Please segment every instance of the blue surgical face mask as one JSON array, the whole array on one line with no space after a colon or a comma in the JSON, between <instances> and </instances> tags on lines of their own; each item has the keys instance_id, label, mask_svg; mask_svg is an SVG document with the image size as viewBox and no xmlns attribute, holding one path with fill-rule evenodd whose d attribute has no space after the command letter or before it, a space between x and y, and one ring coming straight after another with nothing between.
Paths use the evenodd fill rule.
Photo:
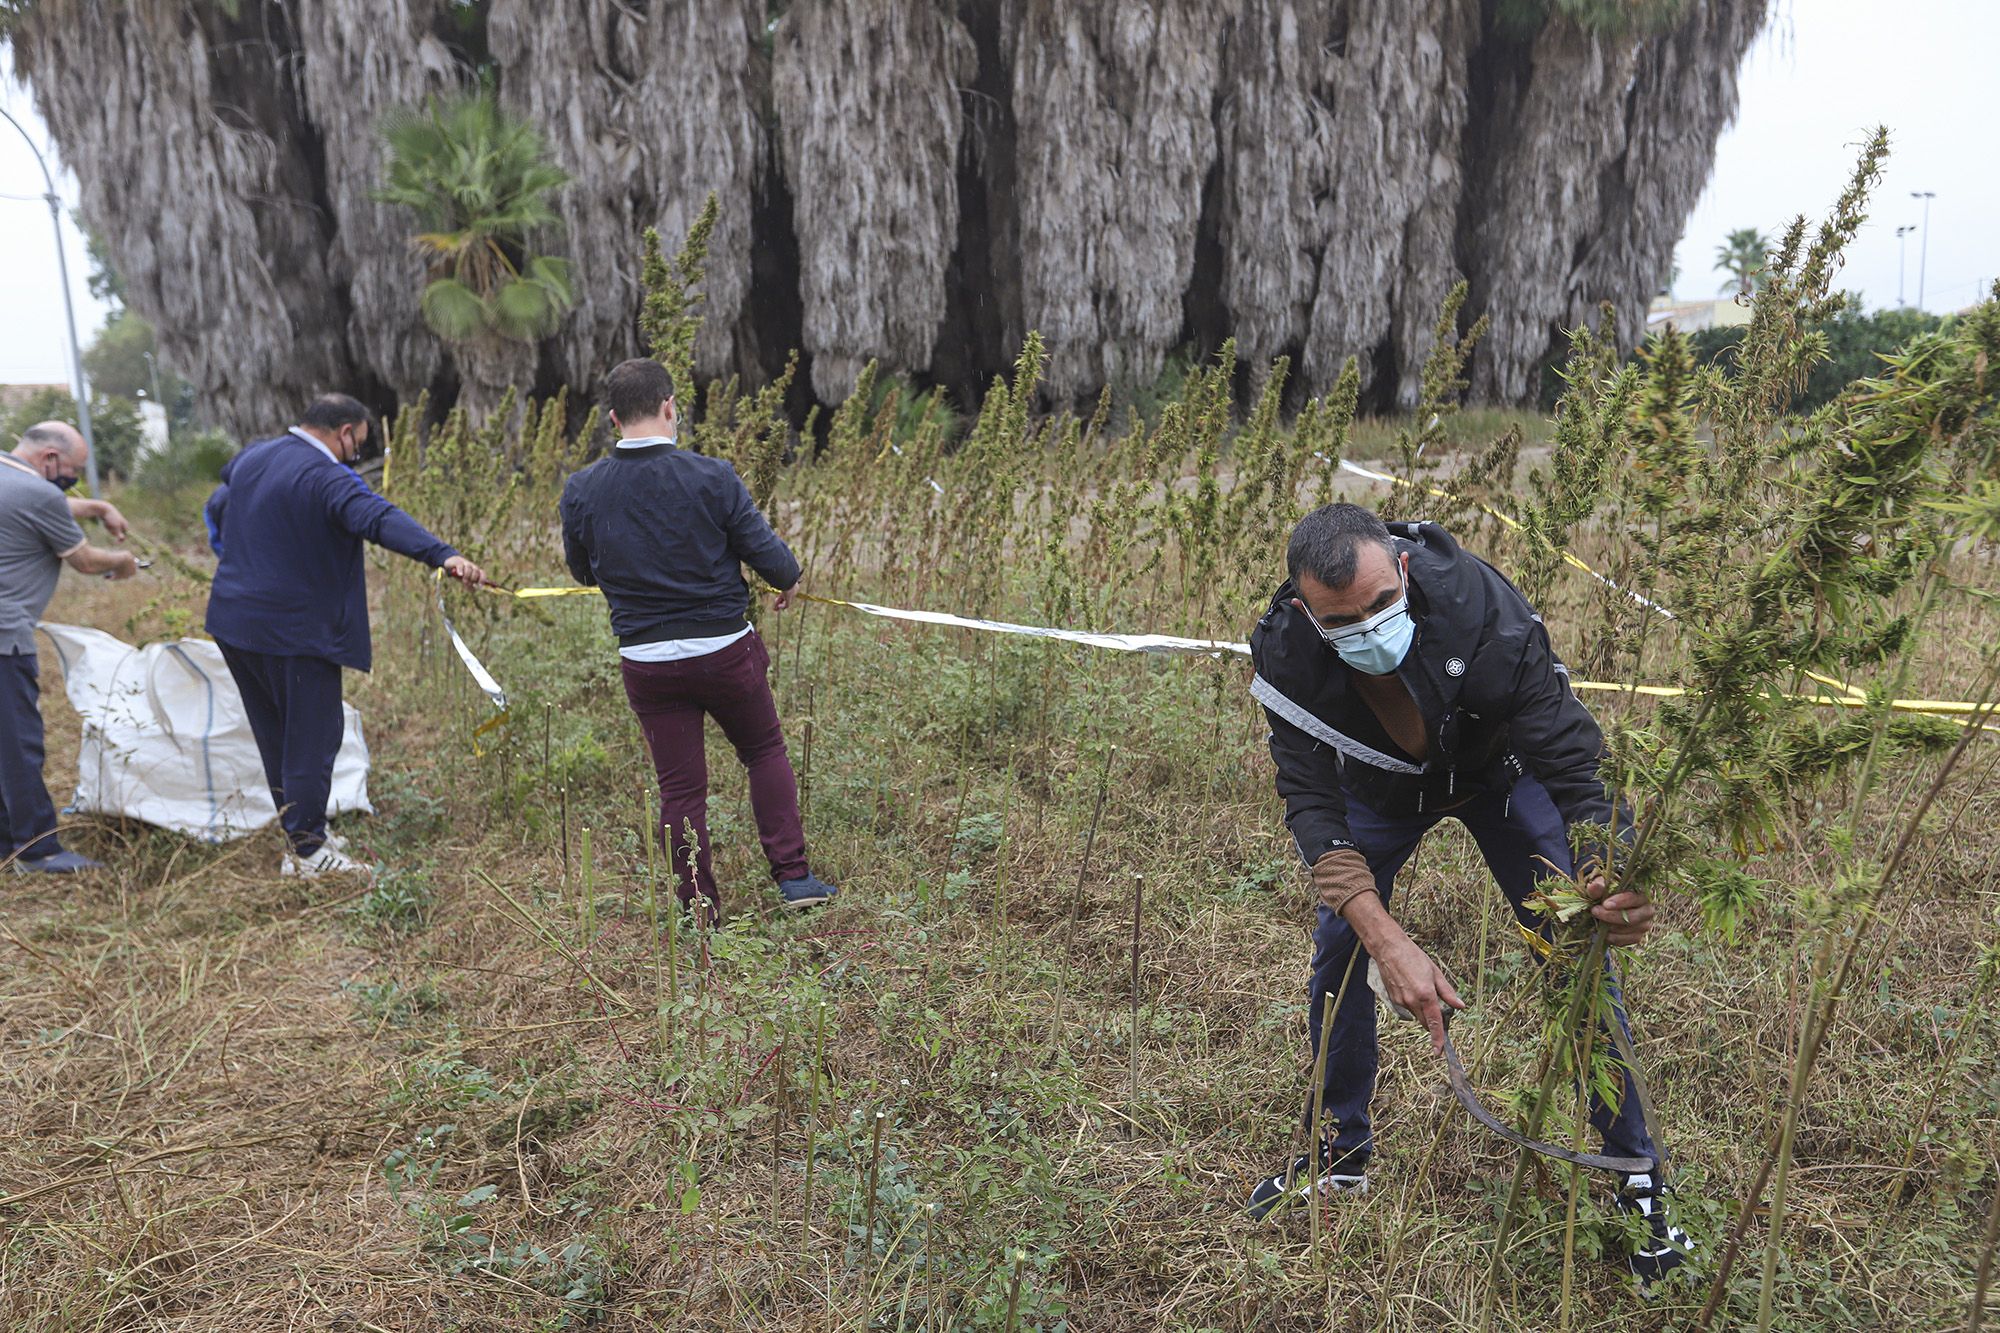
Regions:
<instances>
[{"instance_id":1,"label":"blue surgical face mask","mask_svg":"<svg viewBox=\"0 0 2000 1333\"><path fill-rule=\"evenodd\" d=\"M1413 641L1415 625L1408 606L1406 577L1403 595L1388 607L1358 623L1328 630L1308 611L1308 616L1323 639L1351 667L1366 674L1387 675L1396 671L1406 657Z\"/></svg>"}]
</instances>

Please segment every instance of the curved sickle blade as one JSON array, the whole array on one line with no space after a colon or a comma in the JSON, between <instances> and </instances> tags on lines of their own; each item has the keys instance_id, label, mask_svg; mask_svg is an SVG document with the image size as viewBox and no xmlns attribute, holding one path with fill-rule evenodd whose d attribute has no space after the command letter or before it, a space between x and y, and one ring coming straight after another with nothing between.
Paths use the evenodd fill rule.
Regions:
<instances>
[{"instance_id":1,"label":"curved sickle blade","mask_svg":"<svg viewBox=\"0 0 2000 1333\"><path fill-rule=\"evenodd\" d=\"M1617 1157L1581 1152L1531 1138L1508 1125L1488 1111L1477 1099L1447 1026L1444 1042L1444 1049L1450 1086L1461 1106L1477 1121L1503 1140L1540 1155L1579 1166L1626 1174L1642 1174L1654 1171L1654 1163L1644 1158Z\"/></svg>"},{"instance_id":2,"label":"curved sickle blade","mask_svg":"<svg viewBox=\"0 0 2000 1333\"><path fill-rule=\"evenodd\" d=\"M1502 1121L1481 1104L1472 1086L1450 1033L1451 1010L1444 1011L1444 1050L1450 1087L1464 1110L1483 1126L1503 1140L1545 1157L1579 1166L1631 1175L1649 1173L1656 1169L1651 1160L1580 1152L1531 1138ZM1366 980L1371 989L1397 1017L1414 1019L1415 1015L1389 997L1375 960L1370 958Z\"/></svg>"}]
</instances>

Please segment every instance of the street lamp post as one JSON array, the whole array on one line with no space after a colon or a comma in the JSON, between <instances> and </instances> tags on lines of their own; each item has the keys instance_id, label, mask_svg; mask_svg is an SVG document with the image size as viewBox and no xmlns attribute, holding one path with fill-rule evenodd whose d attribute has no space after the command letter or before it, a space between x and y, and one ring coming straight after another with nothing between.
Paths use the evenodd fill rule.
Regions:
<instances>
[{"instance_id":1,"label":"street lamp post","mask_svg":"<svg viewBox=\"0 0 2000 1333\"><path fill-rule=\"evenodd\" d=\"M79 429L88 447L86 474L88 492L93 498L99 494L99 474L91 419L88 387L78 342L61 226L61 202L45 160L29 133L4 107L0 107L0 114L18 130L34 155L45 181L45 199L49 207L54 228L59 277L65 312Z\"/></svg>"},{"instance_id":2,"label":"street lamp post","mask_svg":"<svg viewBox=\"0 0 2000 1333\"><path fill-rule=\"evenodd\" d=\"M1925 279L1927 267L1928 213L1930 202L1935 196L1934 191L1911 191L1911 197L1923 200L1922 234L1920 240L1920 267L1918 308L1923 310L1925 297Z\"/></svg>"},{"instance_id":3,"label":"street lamp post","mask_svg":"<svg viewBox=\"0 0 2000 1333\"><path fill-rule=\"evenodd\" d=\"M1917 229L1915 223L1896 227L1895 234L1899 242L1898 308L1905 308L1907 304L1905 300L1906 236Z\"/></svg>"},{"instance_id":4,"label":"street lamp post","mask_svg":"<svg viewBox=\"0 0 2000 1333\"><path fill-rule=\"evenodd\" d=\"M166 405L161 395L159 378L156 357L153 351L147 351L142 354L148 368L151 391L153 401L160 404L165 411Z\"/></svg>"}]
</instances>

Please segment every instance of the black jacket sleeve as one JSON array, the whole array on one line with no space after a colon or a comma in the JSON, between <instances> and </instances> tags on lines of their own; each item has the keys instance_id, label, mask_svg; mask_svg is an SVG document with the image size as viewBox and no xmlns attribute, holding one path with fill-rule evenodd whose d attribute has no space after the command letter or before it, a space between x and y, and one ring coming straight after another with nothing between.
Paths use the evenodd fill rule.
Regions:
<instances>
[{"instance_id":1,"label":"black jacket sleeve","mask_svg":"<svg viewBox=\"0 0 2000 1333\"><path fill-rule=\"evenodd\" d=\"M569 571L578 584L585 587L598 586L583 528L580 504L574 499L571 485L566 485L559 507L564 558Z\"/></svg>"},{"instance_id":2,"label":"black jacket sleeve","mask_svg":"<svg viewBox=\"0 0 2000 1333\"><path fill-rule=\"evenodd\" d=\"M774 588L782 591L796 585L801 575L801 567L786 543L777 536L738 475L732 469L728 475L734 486L727 502L729 508L727 529L731 552L738 560L747 565Z\"/></svg>"},{"instance_id":3,"label":"black jacket sleeve","mask_svg":"<svg viewBox=\"0 0 2000 1333\"><path fill-rule=\"evenodd\" d=\"M1329 851L1343 848L1358 849L1350 836L1341 786L1337 751L1311 738L1267 709L1266 715L1271 727L1270 748L1276 768L1276 788L1286 807L1286 823L1304 863L1311 867Z\"/></svg>"},{"instance_id":4,"label":"black jacket sleeve","mask_svg":"<svg viewBox=\"0 0 2000 1333\"><path fill-rule=\"evenodd\" d=\"M1614 810L1601 773L1605 749L1603 734L1593 716L1571 690L1567 675L1555 658L1544 625L1534 622L1525 640L1512 694L1517 704L1510 723L1510 741L1514 752L1548 791L1565 823L1573 829L1582 824L1615 831L1621 841L1631 834L1630 813L1620 808L1614 825ZM1588 849L1578 860L1588 860Z\"/></svg>"}]
</instances>

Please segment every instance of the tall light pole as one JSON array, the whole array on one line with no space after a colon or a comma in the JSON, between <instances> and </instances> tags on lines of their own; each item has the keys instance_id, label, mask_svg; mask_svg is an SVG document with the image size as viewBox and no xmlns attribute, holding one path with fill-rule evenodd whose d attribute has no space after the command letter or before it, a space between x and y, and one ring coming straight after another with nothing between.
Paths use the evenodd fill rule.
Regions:
<instances>
[{"instance_id":1,"label":"tall light pole","mask_svg":"<svg viewBox=\"0 0 2000 1333\"><path fill-rule=\"evenodd\" d=\"M1905 308L1907 304L1905 300L1906 240L1908 233L1917 230L1916 224L1909 224L1896 227L1895 234L1899 242L1899 263L1898 308Z\"/></svg>"},{"instance_id":2,"label":"tall light pole","mask_svg":"<svg viewBox=\"0 0 2000 1333\"><path fill-rule=\"evenodd\" d=\"M166 406L161 395L156 356L153 351L147 351L141 354L148 368L150 385L153 401L160 404L164 410Z\"/></svg>"},{"instance_id":3,"label":"tall light pole","mask_svg":"<svg viewBox=\"0 0 2000 1333\"><path fill-rule=\"evenodd\" d=\"M1931 199L1935 198L1935 191L1911 191L1911 197L1923 200L1923 210L1922 233L1920 240L1920 267L1918 308L1923 310L1925 295L1925 278L1927 266L1928 214Z\"/></svg>"},{"instance_id":4,"label":"tall light pole","mask_svg":"<svg viewBox=\"0 0 2000 1333\"><path fill-rule=\"evenodd\" d=\"M61 202L45 160L29 133L4 107L0 107L0 115L16 128L34 155L45 181L45 199L49 207L54 228L59 277L65 312L79 429L88 447L86 474L88 492L94 498L99 492L99 474L90 412L89 391L79 347L62 233Z\"/></svg>"}]
</instances>

